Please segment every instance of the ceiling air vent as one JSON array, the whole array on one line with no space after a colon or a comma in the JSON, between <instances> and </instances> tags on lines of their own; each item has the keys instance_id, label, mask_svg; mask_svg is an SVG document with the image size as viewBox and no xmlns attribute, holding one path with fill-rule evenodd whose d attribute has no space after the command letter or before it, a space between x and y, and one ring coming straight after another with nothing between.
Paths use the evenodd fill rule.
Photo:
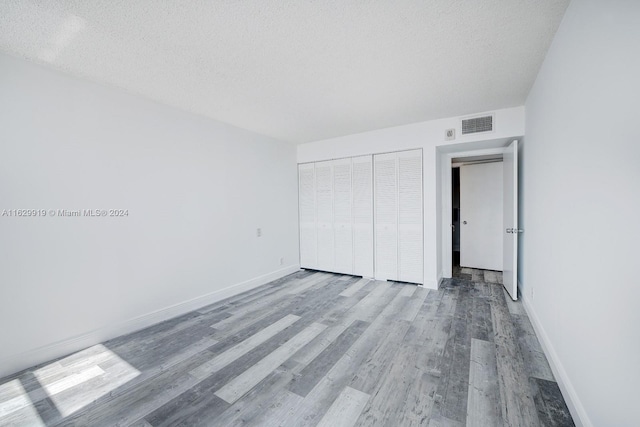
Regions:
<instances>
[{"instance_id":1,"label":"ceiling air vent","mask_svg":"<svg viewBox=\"0 0 640 427\"><path fill-rule=\"evenodd\" d=\"M462 120L462 135L485 132L493 131L493 115L471 118Z\"/></svg>"}]
</instances>

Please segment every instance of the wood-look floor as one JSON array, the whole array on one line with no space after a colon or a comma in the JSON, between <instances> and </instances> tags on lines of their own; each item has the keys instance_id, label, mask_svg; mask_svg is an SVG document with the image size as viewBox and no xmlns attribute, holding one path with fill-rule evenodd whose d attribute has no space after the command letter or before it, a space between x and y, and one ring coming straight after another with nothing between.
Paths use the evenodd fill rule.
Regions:
<instances>
[{"instance_id":1,"label":"wood-look floor","mask_svg":"<svg viewBox=\"0 0 640 427\"><path fill-rule=\"evenodd\" d=\"M301 426L539 426L574 425L521 303L510 302L497 282L501 277L476 271L459 271L461 278L446 280L438 292L407 284L383 282L320 272L303 271L205 308L0 380L0 425L139 426L223 426L246 425Z\"/></svg>"}]
</instances>

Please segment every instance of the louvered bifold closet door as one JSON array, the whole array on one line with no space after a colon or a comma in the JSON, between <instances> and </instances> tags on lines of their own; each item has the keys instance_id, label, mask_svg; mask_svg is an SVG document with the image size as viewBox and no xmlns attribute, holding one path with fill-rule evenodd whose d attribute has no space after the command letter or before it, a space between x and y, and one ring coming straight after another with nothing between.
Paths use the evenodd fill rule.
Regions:
<instances>
[{"instance_id":1,"label":"louvered bifold closet door","mask_svg":"<svg viewBox=\"0 0 640 427\"><path fill-rule=\"evenodd\" d=\"M316 162L315 166L316 188L316 207L317 229L317 269L329 271L334 271L335 263L333 216L333 170L332 161L325 161L323 162Z\"/></svg>"},{"instance_id":2,"label":"louvered bifold closet door","mask_svg":"<svg viewBox=\"0 0 640 427\"><path fill-rule=\"evenodd\" d=\"M398 234L397 221L398 203L397 170L397 157L395 153L374 155L374 191L375 215L374 219L375 237L375 278L381 280L398 280L398 253Z\"/></svg>"},{"instance_id":3,"label":"louvered bifold closet door","mask_svg":"<svg viewBox=\"0 0 640 427\"><path fill-rule=\"evenodd\" d=\"M308 268L313 269L317 268L317 249L316 226L315 182L315 165L311 163L309 164L300 164L298 167L299 189L299 219L300 241L300 264L302 268Z\"/></svg>"},{"instance_id":4,"label":"louvered bifold closet door","mask_svg":"<svg viewBox=\"0 0 640 427\"><path fill-rule=\"evenodd\" d=\"M406 282L423 283L423 227L422 150L413 150L397 153L398 181L398 280Z\"/></svg>"},{"instance_id":5,"label":"louvered bifold closet door","mask_svg":"<svg viewBox=\"0 0 640 427\"><path fill-rule=\"evenodd\" d=\"M353 230L354 262L353 274L368 277L373 277L374 271L373 202L373 170L372 155L352 158L353 218Z\"/></svg>"},{"instance_id":6,"label":"louvered bifold closet door","mask_svg":"<svg viewBox=\"0 0 640 427\"><path fill-rule=\"evenodd\" d=\"M353 274L353 243L352 220L352 171L351 158L333 160L334 212L333 222L334 230L335 260L335 272L346 274Z\"/></svg>"}]
</instances>

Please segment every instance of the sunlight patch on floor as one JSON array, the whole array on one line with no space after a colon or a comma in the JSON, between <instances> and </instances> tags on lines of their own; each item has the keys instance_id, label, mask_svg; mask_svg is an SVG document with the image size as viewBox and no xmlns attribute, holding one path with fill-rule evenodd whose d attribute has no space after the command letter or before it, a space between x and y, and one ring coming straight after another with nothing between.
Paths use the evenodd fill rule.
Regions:
<instances>
[{"instance_id":1,"label":"sunlight patch on floor","mask_svg":"<svg viewBox=\"0 0 640 427\"><path fill-rule=\"evenodd\" d=\"M14 380L0 385L0 425L18 425L41 426L45 426L26 391L18 378Z\"/></svg>"},{"instance_id":2,"label":"sunlight patch on floor","mask_svg":"<svg viewBox=\"0 0 640 427\"><path fill-rule=\"evenodd\" d=\"M63 417L67 417L99 398L110 393L119 387L138 376L140 372L134 368L112 351L100 344L56 362L34 372L36 377Z\"/></svg>"},{"instance_id":3,"label":"sunlight patch on floor","mask_svg":"<svg viewBox=\"0 0 640 427\"><path fill-rule=\"evenodd\" d=\"M35 404L49 398L63 418L69 416L100 398L113 392L123 385L140 375L140 371L133 367L108 348L99 344L42 367L34 371L22 374L19 378L4 384L0 385L0 425L43 425Z\"/></svg>"}]
</instances>

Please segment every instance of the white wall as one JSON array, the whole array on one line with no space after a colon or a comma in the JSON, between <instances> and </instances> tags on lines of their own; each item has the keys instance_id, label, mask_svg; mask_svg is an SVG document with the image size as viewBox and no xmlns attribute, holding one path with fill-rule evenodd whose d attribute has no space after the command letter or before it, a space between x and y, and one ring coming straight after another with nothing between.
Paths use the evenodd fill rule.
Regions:
<instances>
[{"instance_id":1,"label":"white wall","mask_svg":"<svg viewBox=\"0 0 640 427\"><path fill-rule=\"evenodd\" d=\"M0 217L0 376L127 331L197 307L296 270L298 264L296 151L295 146L193 115L113 89L74 78L0 54L0 209L129 209L128 218L24 218ZM263 237L256 237L256 227L262 227Z\"/></svg>"},{"instance_id":2,"label":"white wall","mask_svg":"<svg viewBox=\"0 0 640 427\"><path fill-rule=\"evenodd\" d=\"M526 304L551 357L558 378L580 424L598 426L638 426L637 398L640 381L640 286L638 264L638 237L640 233L640 109L638 105L640 93L640 1L575 0L569 7L526 103L526 140L524 146L523 244L525 256L521 283Z\"/></svg>"},{"instance_id":3,"label":"white wall","mask_svg":"<svg viewBox=\"0 0 640 427\"><path fill-rule=\"evenodd\" d=\"M443 119L384 129L298 145L298 163L418 148L423 148L424 202L424 257L425 286L435 289L442 274L441 260L438 249L442 240L441 226L438 222L442 211L440 192L440 154L436 151L446 146L454 146L459 144L471 151L474 147L485 148L483 142L521 136L524 132L524 107L495 110L495 128L493 132L480 135L461 136L460 117ZM457 140L444 142L445 129L456 128Z\"/></svg>"}]
</instances>

